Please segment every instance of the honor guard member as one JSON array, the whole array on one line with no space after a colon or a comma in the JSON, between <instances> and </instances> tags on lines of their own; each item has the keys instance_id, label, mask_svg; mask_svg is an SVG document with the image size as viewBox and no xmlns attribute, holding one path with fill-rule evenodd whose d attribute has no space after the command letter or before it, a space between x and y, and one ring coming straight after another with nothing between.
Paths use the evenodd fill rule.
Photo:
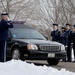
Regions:
<instances>
[{"instance_id":1,"label":"honor guard member","mask_svg":"<svg viewBox=\"0 0 75 75\"><path fill-rule=\"evenodd\" d=\"M8 34L8 30L9 28L13 28L13 25L11 21L9 21L8 14L7 12L3 12L1 15L2 19L0 23L0 62L5 62L6 60L6 50L7 46Z\"/></svg>"},{"instance_id":2,"label":"honor guard member","mask_svg":"<svg viewBox=\"0 0 75 75\"><path fill-rule=\"evenodd\" d=\"M58 29L58 24L53 24L53 31L51 32L52 40L53 41L59 42L60 40L60 31Z\"/></svg>"},{"instance_id":3,"label":"honor guard member","mask_svg":"<svg viewBox=\"0 0 75 75\"><path fill-rule=\"evenodd\" d=\"M66 39L66 48L67 56L66 61L71 62L71 40L72 36L71 25L70 24L66 24L66 33L65 31Z\"/></svg>"},{"instance_id":4,"label":"honor guard member","mask_svg":"<svg viewBox=\"0 0 75 75\"><path fill-rule=\"evenodd\" d=\"M74 63L75 61L75 24L73 27L72 38L73 45L74 55Z\"/></svg>"},{"instance_id":5,"label":"honor guard member","mask_svg":"<svg viewBox=\"0 0 75 75\"><path fill-rule=\"evenodd\" d=\"M65 33L66 29L65 27L61 27L61 32L60 39L60 43L62 43L65 47L66 43L66 38L64 37L66 37Z\"/></svg>"}]
</instances>

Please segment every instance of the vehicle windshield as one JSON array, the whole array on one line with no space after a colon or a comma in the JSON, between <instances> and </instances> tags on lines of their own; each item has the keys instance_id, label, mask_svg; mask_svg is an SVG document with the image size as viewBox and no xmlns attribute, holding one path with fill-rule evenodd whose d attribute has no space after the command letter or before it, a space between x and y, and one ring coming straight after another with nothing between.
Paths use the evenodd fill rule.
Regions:
<instances>
[{"instance_id":1,"label":"vehicle windshield","mask_svg":"<svg viewBox=\"0 0 75 75\"><path fill-rule=\"evenodd\" d=\"M46 40L44 36L39 33L38 31L30 29L10 29L11 33L13 38L18 39L33 39Z\"/></svg>"}]
</instances>

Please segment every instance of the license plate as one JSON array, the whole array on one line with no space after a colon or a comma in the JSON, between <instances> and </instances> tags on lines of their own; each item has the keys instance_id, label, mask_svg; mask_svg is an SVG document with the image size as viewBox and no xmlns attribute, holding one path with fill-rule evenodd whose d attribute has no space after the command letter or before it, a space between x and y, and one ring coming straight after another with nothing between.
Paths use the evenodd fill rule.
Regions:
<instances>
[{"instance_id":1,"label":"license plate","mask_svg":"<svg viewBox=\"0 0 75 75\"><path fill-rule=\"evenodd\" d=\"M55 57L55 54L54 53L50 53L49 52L48 57Z\"/></svg>"}]
</instances>

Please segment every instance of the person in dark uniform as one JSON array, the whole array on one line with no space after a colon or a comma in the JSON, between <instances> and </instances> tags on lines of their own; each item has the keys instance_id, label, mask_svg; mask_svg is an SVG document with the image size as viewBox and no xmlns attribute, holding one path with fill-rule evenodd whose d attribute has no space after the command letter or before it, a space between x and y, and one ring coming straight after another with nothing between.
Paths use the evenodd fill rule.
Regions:
<instances>
[{"instance_id":1,"label":"person in dark uniform","mask_svg":"<svg viewBox=\"0 0 75 75\"><path fill-rule=\"evenodd\" d=\"M64 45L65 47L66 45L66 37L65 33L66 29L65 27L61 27L61 32L60 39L60 43ZM65 62L66 60L66 56L65 59L61 60Z\"/></svg>"},{"instance_id":2,"label":"person in dark uniform","mask_svg":"<svg viewBox=\"0 0 75 75\"><path fill-rule=\"evenodd\" d=\"M60 31L58 29L58 24L53 24L53 31L51 32L52 40L53 41L59 42L60 40Z\"/></svg>"},{"instance_id":3,"label":"person in dark uniform","mask_svg":"<svg viewBox=\"0 0 75 75\"><path fill-rule=\"evenodd\" d=\"M8 30L9 28L13 28L13 25L11 21L9 21L8 14L7 12L3 12L1 15L2 19L0 23L0 62L5 62L6 60L6 50L7 46L8 34Z\"/></svg>"},{"instance_id":4,"label":"person in dark uniform","mask_svg":"<svg viewBox=\"0 0 75 75\"><path fill-rule=\"evenodd\" d=\"M66 48L67 56L66 61L71 62L71 40L72 36L71 25L70 24L66 24L66 33L65 31L66 38L65 36L66 40Z\"/></svg>"},{"instance_id":5,"label":"person in dark uniform","mask_svg":"<svg viewBox=\"0 0 75 75\"><path fill-rule=\"evenodd\" d=\"M72 38L73 45L74 55L74 63L75 61L75 24L73 27Z\"/></svg>"},{"instance_id":6,"label":"person in dark uniform","mask_svg":"<svg viewBox=\"0 0 75 75\"><path fill-rule=\"evenodd\" d=\"M61 27L61 32L60 39L60 43L64 45L65 47L66 43L66 38L64 37L66 37L65 33L66 29L65 27Z\"/></svg>"}]
</instances>

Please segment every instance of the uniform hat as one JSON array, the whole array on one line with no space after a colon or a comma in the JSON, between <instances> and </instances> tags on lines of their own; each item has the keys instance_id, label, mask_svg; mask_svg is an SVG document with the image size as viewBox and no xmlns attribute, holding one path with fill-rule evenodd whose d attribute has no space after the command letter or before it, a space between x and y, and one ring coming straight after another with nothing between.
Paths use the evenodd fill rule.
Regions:
<instances>
[{"instance_id":1,"label":"uniform hat","mask_svg":"<svg viewBox=\"0 0 75 75\"><path fill-rule=\"evenodd\" d=\"M60 28L66 30L66 28L64 27L62 27Z\"/></svg>"},{"instance_id":2,"label":"uniform hat","mask_svg":"<svg viewBox=\"0 0 75 75\"><path fill-rule=\"evenodd\" d=\"M73 28L75 28L75 25L73 25Z\"/></svg>"},{"instance_id":3,"label":"uniform hat","mask_svg":"<svg viewBox=\"0 0 75 75\"><path fill-rule=\"evenodd\" d=\"M6 12L2 12L1 15L8 15L8 13Z\"/></svg>"},{"instance_id":4,"label":"uniform hat","mask_svg":"<svg viewBox=\"0 0 75 75\"><path fill-rule=\"evenodd\" d=\"M66 26L71 26L71 25L67 23Z\"/></svg>"},{"instance_id":5,"label":"uniform hat","mask_svg":"<svg viewBox=\"0 0 75 75\"><path fill-rule=\"evenodd\" d=\"M58 24L53 24L53 26L58 26Z\"/></svg>"}]
</instances>

